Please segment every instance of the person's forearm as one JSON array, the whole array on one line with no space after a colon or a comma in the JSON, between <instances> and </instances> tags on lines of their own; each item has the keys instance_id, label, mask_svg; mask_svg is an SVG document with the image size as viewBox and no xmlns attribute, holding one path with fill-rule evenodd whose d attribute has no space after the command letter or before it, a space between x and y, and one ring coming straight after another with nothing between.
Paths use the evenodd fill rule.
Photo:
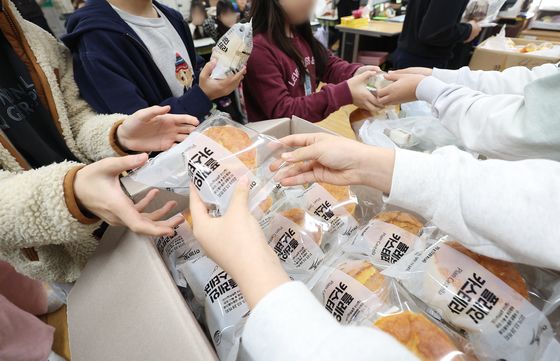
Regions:
<instances>
[{"instance_id":1,"label":"person's forearm","mask_svg":"<svg viewBox=\"0 0 560 361\"><path fill-rule=\"evenodd\" d=\"M259 247L267 247L264 252L260 252L250 249L244 250L245 254L242 256L246 259L245 266L232 271L232 276L239 285L246 301L252 310L269 292L285 283L290 281L289 277L282 267L279 260L266 242L263 242ZM263 258L263 253L269 256ZM251 253L255 255L247 254L247 252Z\"/></svg>"},{"instance_id":2,"label":"person's forearm","mask_svg":"<svg viewBox=\"0 0 560 361\"><path fill-rule=\"evenodd\" d=\"M470 70L467 66L458 70L434 69L432 75L445 83L462 85L482 92L486 94L515 94L522 95L526 85L538 79L548 76L560 73L560 69L555 64L546 64L530 69L521 66L509 68L501 72L495 71L478 71Z\"/></svg>"},{"instance_id":3,"label":"person's forearm","mask_svg":"<svg viewBox=\"0 0 560 361\"><path fill-rule=\"evenodd\" d=\"M361 184L363 184L379 190L386 194L390 194L393 175L393 171L395 162L395 151L391 149L382 148L364 145L355 156L356 156L360 159L361 167L357 170L360 174Z\"/></svg>"},{"instance_id":4,"label":"person's forearm","mask_svg":"<svg viewBox=\"0 0 560 361\"><path fill-rule=\"evenodd\" d=\"M557 216L560 212L560 194L557 187L560 182L560 163L543 160L530 160L514 162L494 160L480 161L454 147L444 147L430 154L399 150L396 155L393 185L387 202L415 212L430 220L445 232L451 234L474 251L495 258L555 269L560 269L560 244L557 239L560 229Z\"/></svg>"}]
</instances>

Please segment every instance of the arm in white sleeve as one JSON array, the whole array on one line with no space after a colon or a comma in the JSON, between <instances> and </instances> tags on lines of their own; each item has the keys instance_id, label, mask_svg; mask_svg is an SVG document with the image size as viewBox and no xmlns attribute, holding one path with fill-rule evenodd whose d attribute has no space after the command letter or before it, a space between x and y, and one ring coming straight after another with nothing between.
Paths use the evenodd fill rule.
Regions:
<instances>
[{"instance_id":1,"label":"arm in white sleeve","mask_svg":"<svg viewBox=\"0 0 560 361\"><path fill-rule=\"evenodd\" d=\"M402 150L397 150L391 192L387 202L416 212L424 217L477 253L500 259L560 270L560 163L547 160L528 160L515 162L496 160L480 161L454 147L445 147L435 151L432 155Z\"/></svg>"},{"instance_id":2,"label":"arm in white sleeve","mask_svg":"<svg viewBox=\"0 0 560 361\"><path fill-rule=\"evenodd\" d=\"M434 68L432 75L436 78L446 83L461 85L490 95L495 94L523 94L525 86L538 79L552 75L560 74L560 68L554 64L545 64L531 69L521 66L508 68L502 71L475 71L465 67L458 70L451 70Z\"/></svg>"},{"instance_id":3,"label":"arm in white sleeve","mask_svg":"<svg viewBox=\"0 0 560 361\"><path fill-rule=\"evenodd\" d=\"M337 361L341 360L368 361L418 360L415 356L391 336L373 327L342 326L325 310L301 282L289 282L275 289L263 298L252 311L245 326L242 341L245 351L252 361Z\"/></svg>"},{"instance_id":4,"label":"arm in white sleeve","mask_svg":"<svg viewBox=\"0 0 560 361\"><path fill-rule=\"evenodd\" d=\"M543 158L560 160L560 128L558 118L560 111L560 73L558 74L537 80L526 86L524 95L489 95L458 85L447 84L433 77L428 77L421 81L416 91L418 99L429 102L433 107L435 115L449 131L455 135L467 148L490 157L511 160L533 158Z\"/></svg>"}]
</instances>

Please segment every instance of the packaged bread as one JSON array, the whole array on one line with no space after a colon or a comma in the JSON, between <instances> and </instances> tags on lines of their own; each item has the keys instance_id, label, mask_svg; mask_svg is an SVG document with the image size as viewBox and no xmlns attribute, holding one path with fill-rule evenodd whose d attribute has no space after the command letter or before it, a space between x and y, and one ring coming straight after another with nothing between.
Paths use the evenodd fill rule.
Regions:
<instances>
[{"instance_id":1,"label":"packaged bread","mask_svg":"<svg viewBox=\"0 0 560 361\"><path fill-rule=\"evenodd\" d=\"M462 248L439 241L422 251L409 253L398 262L383 271L383 275L399 280L403 287L429 307L430 313L436 315L457 330L466 334L477 358L481 360L547 360L557 356L560 351L560 346L555 338L555 332L545 314L529 301L523 288L523 281L516 276L506 277L506 281L514 285L514 289L497 276L506 272L512 269L475 255L475 259L469 257L471 253ZM476 261L481 259L496 271L497 275ZM525 295L518 293L516 289L520 289Z\"/></svg>"},{"instance_id":2,"label":"packaged bread","mask_svg":"<svg viewBox=\"0 0 560 361\"><path fill-rule=\"evenodd\" d=\"M283 200L276 203L273 207L259 222L262 229L268 242L279 258L287 272L294 280L306 281L317 269L322 262L325 256L320 247L323 240L324 230L328 228L328 225L288 200Z\"/></svg>"},{"instance_id":3,"label":"packaged bread","mask_svg":"<svg viewBox=\"0 0 560 361\"><path fill-rule=\"evenodd\" d=\"M323 183L314 183L297 193L294 192L293 197L294 201L303 209L310 214L327 224L327 228L323 230L323 241L320 245L324 252L328 252L348 241L352 235L356 232L359 226L358 220L355 217L356 208L358 204L358 199L348 186L340 186Z\"/></svg>"},{"instance_id":4,"label":"packaged bread","mask_svg":"<svg viewBox=\"0 0 560 361\"><path fill-rule=\"evenodd\" d=\"M262 216L261 206L265 208L270 202L266 200L274 190L277 184L273 179L273 174L266 165L278 158L286 148L279 142L273 139L259 134L253 130L235 122L222 113L216 113L211 116L182 142L152 159L146 165L128 175L131 180L151 187L155 187L181 194L188 194L190 184L198 191L201 198L216 215L224 214L238 182L243 176L248 179L250 191L250 208L259 212L258 217Z\"/></svg>"},{"instance_id":5,"label":"packaged bread","mask_svg":"<svg viewBox=\"0 0 560 361\"><path fill-rule=\"evenodd\" d=\"M473 360L473 358L467 357L446 332L422 314L408 310L404 310L396 313L381 317L375 321L374 325L383 331L391 335L413 353L417 357L422 361L460 361Z\"/></svg>"},{"instance_id":6,"label":"packaged bread","mask_svg":"<svg viewBox=\"0 0 560 361\"><path fill-rule=\"evenodd\" d=\"M358 231L348 244L344 246L345 250L350 253L357 253L369 256L371 261L378 267L384 268L399 261L405 255L413 250L423 249L425 245L423 241L419 236L423 228L424 224L419 218L408 212L400 211L385 211L380 213L376 216L367 224Z\"/></svg>"},{"instance_id":7,"label":"packaged bread","mask_svg":"<svg viewBox=\"0 0 560 361\"><path fill-rule=\"evenodd\" d=\"M468 249L456 241L445 243L449 246L467 256L499 278L519 294L528 300L529 296L529 291L525 280L521 274L517 269L516 265L506 261L494 259L483 255L478 254Z\"/></svg>"},{"instance_id":8,"label":"packaged bread","mask_svg":"<svg viewBox=\"0 0 560 361\"><path fill-rule=\"evenodd\" d=\"M214 79L224 79L229 76L238 73L247 63L253 48L253 35L252 22L247 23L238 23L232 26L218 41L212 53L212 58L216 60L216 66L212 72L211 77Z\"/></svg>"},{"instance_id":9,"label":"packaged bread","mask_svg":"<svg viewBox=\"0 0 560 361\"><path fill-rule=\"evenodd\" d=\"M358 324L369 317L387 307L390 285L384 276L367 259L342 256L329 265L322 267L312 281L308 284L319 301L341 324Z\"/></svg>"}]
</instances>

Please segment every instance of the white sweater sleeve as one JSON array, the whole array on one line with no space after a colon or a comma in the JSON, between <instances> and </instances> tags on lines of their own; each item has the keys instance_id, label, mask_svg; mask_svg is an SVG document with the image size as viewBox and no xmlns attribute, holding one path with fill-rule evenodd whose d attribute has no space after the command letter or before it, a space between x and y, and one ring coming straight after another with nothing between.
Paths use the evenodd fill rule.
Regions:
<instances>
[{"instance_id":1,"label":"white sweater sleeve","mask_svg":"<svg viewBox=\"0 0 560 361\"><path fill-rule=\"evenodd\" d=\"M480 161L454 147L445 147L435 151L432 155L402 150L397 151L391 192L387 202L414 211L423 216L476 252L496 258L560 270L560 221L560 163L546 160L528 160L515 162L496 160Z\"/></svg>"},{"instance_id":2,"label":"white sweater sleeve","mask_svg":"<svg viewBox=\"0 0 560 361\"><path fill-rule=\"evenodd\" d=\"M245 326L242 341L244 350L252 361L337 361L341 360L366 361L418 360L415 356L391 336L373 327L342 326L323 308L304 285L298 282L289 282L275 289L262 299L252 311Z\"/></svg>"},{"instance_id":3,"label":"white sweater sleeve","mask_svg":"<svg viewBox=\"0 0 560 361\"><path fill-rule=\"evenodd\" d=\"M521 66L508 68L502 71L474 71L466 67L456 70L451 70L434 68L432 76L446 83L461 85L490 95L495 94L523 94L525 86L534 81L541 78L560 73L560 68L554 64L545 64L531 69Z\"/></svg>"},{"instance_id":4,"label":"white sweater sleeve","mask_svg":"<svg viewBox=\"0 0 560 361\"><path fill-rule=\"evenodd\" d=\"M468 148L489 157L512 160L532 158L543 158L560 160L560 128L558 124L558 114L560 114L560 73L536 80L525 87L524 95L489 95L459 85L447 84L433 77L428 77L421 81L416 91L418 99L429 102L433 107L435 115L449 131L455 135Z\"/></svg>"}]
</instances>

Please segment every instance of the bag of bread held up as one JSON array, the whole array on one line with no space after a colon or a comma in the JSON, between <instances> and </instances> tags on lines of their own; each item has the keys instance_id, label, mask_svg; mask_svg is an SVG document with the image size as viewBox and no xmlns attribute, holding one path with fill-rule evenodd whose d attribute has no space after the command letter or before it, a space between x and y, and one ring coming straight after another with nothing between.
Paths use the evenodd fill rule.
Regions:
<instances>
[{"instance_id":1,"label":"bag of bread held up","mask_svg":"<svg viewBox=\"0 0 560 361\"><path fill-rule=\"evenodd\" d=\"M512 264L477 255L457 243L447 243L439 240L422 252L409 253L397 263L383 271L383 275L397 279L412 294L417 297L429 307L429 312L466 334L476 356L481 360L506 360L510 361L533 360L548 360L557 359L560 349L560 345L555 338L555 332L545 314L530 302L525 282Z\"/></svg>"},{"instance_id":2,"label":"bag of bread held up","mask_svg":"<svg viewBox=\"0 0 560 361\"><path fill-rule=\"evenodd\" d=\"M138 183L186 195L189 191L190 182L199 192L201 198L216 215L224 214L236 185L241 177L247 177L250 185L250 207L257 212L258 218L270 204L267 198L277 185L272 179L273 175L267 165L279 156L286 147L276 140L256 132L231 120L223 113L218 113L211 116L181 143L151 159L146 165L132 172L128 177ZM259 209L259 205L266 208Z\"/></svg>"},{"instance_id":3,"label":"bag of bread held up","mask_svg":"<svg viewBox=\"0 0 560 361\"><path fill-rule=\"evenodd\" d=\"M218 41L213 51L212 56L217 62L211 76L214 79L223 79L230 75L238 73L247 63L253 48L253 35L252 22L247 23L238 23L231 27Z\"/></svg>"}]
</instances>

